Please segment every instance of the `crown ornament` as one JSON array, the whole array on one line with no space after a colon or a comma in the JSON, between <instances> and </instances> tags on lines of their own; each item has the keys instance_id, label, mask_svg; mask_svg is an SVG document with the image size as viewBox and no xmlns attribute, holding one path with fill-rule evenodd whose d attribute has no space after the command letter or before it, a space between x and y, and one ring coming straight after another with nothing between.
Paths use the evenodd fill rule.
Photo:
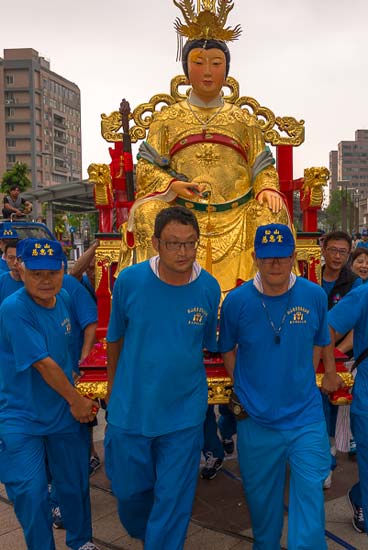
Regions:
<instances>
[{"instance_id":1,"label":"crown ornament","mask_svg":"<svg viewBox=\"0 0 368 550\"><path fill-rule=\"evenodd\" d=\"M174 5L178 7L182 13L184 18L185 24L177 17L174 23L174 27L176 31L181 37L185 37L189 40L218 40L228 42L238 39L242 31L240 25L233 28L225 27L229 12L234 8L233 0L217 0L217 5L215 0L197 0L197 10L195 9L194 0L173 0Z\"/></svg>"}]
</instances>

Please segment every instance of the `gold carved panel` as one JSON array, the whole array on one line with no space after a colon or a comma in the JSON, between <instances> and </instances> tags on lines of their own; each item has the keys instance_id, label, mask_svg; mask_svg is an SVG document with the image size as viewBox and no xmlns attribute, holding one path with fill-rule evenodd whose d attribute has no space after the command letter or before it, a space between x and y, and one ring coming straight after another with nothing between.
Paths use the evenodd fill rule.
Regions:
<instances>
[{"instance_id":1,"label":"gold carved panel","mask_svg":"<svg viewBox=\"0 0 368 550\"><path fill-rule=\"evenodd\" d=\"M109 269L113 263L118 263L121 242L120 239L116 239L106 240L100 239L100 244L97 249L95 255L95 288L97 289L100 283L102 275L102 271L103 267L107 268Z\"/></svg>"},{"instance_id":2,"label":"gold carved panel","mask_svg":"<svg viewBox=\"0 0 368 550\"><path fill-rule=\"evenodd\" d=\"M304 127L304 120L299 121L289 116L281 117L277 116L268 108L260 105L257 100L248 96L239 96L239 83L232 77L228 77L224 86L230 91L224 94L225 101L235 104L260 127L264 134L264 140L272 145L289 145L298 146L302 144L305 138ZM170 94L155 94L148 102L138 105L128 117L134 123L129 130L130 138L133 143L145 139L152 121L153 114L160 111L168 106L185 99L188 95L190 88L187 84L185 75L178 75L171 80L170 89ZM109 142L122 141L121 122L121 115L117 110L109 115L101 114L101 133L105 140Z\"/></svg>"}]
</instances>

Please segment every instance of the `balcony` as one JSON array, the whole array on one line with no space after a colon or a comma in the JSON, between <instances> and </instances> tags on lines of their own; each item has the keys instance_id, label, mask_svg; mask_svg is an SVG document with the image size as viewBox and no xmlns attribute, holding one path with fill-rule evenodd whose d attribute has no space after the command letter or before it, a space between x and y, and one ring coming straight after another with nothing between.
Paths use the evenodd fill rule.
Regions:
<instances>
[{"instance_id":1,"label":"balcony","mask_svg":"<svg viewBox=\"0 0 368 550\"><path fill-rule=\"evenodd\" d=\"M64 144L66 144L68 140L66 134L58 131L55 131L54 134L54 141L57 142Z\"/></svg>"},{"instance_id":2,"label":"balcony","mask_svg":"<svg viewBox=\"0 0 368 550\"><path fill-rule=\"evenodd\" d=\"M65 130L66 128L65 120L63 118L59 117L55 117L55 114L53 120L54 127L60 128Z\"/></svg>"}]
</instances>

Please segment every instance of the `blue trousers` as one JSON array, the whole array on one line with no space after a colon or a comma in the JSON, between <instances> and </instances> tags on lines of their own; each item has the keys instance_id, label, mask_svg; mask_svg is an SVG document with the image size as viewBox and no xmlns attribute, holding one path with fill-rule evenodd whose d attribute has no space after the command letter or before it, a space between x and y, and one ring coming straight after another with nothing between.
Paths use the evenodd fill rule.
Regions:
<instances>
[{"instance_id":1,"label":"blue trousers","mask_svg":"<svg viewBox=\"0 0 368 550\"><path fill-rule=\"evenodd\" d=\"M131 536L145 541L144 550L181 550L184 544L197 484L200 456L203 440L203 425L155 437L146 437L125 432L109 424L105 438L105 467L112 486L112 490L118 501L118 511L121 522Z\"/></svg>"},{"instance_id":2,"label":"blue trousers","mask_svg":"<svg viewBox=\"0 0 368 550\"><path fill-rule=\"evenodd\" d=\"M4 484L9 498L14 505L14 510L23 530L28 550L55 550L52 528L52 520L46 468L46 457L55 486L66 531L66 546L76 550L92 539L91 516L89 490L89 433L86 426L81 425L76 433L61 433L39 436L20 434L0 434L0 479Z\"/></svg>"},{"instance_id":3,"label":"blue trousers","mask_svg":"<svg viewBox=\"0 0 368 550\"><path fill-rule=\"evenodd\" d=\"M227 405L219 405L219 411L220 415L218 419L218 425L219 429L222 439L231 439L237 432L237 421L234 414L230 410Z\"/></svg>"},{"instance_id":4,"label":"blue trousers","mask_svg":"<svg viewBox=\"0 0 368 550\"><path fill-rule=\"evenodd\" d=\"M288 526L288 550L327 550L324 532L324 508L323 483L330 469L329 443L325 421L290 430L275 430L266 428L248 418L238 423L238 456L246 497L250 512L255 541L253 550L280 550L280 540L282 533L284 508L283 504L287 464L290 469L290 484Z\"/></svg>"},{"instance_id":5,"label":"blue trousers","mask_svg":"<svg viewBox=\"0 0 368 550\"><path fill-rule=\"evenodd\" d=\"M359 484L355 485L353 488L352 498L355 504L363 507L363 512L365 520L365 524L367 527L368 511L368 416L359 415L351 413L351 425L353 434L357 447L357 456L359 475Z\"/></svg>"},{"instance_id":6,"label":"blue trousers","mask_svg":"<svg viewBox=\"0 0 368 550\"><path fill-rule=\"evenodd\" d=\"M220 416L217 423L216 417L214 409L214 405L209 405L207 409L206 417L204 425L204 440L203 453L205 456L207 452L212 452L215 457L222 459L224 458L224 451L222 443L218 436L218 428L219 428L222 439L230 439L236 432L236 425L237 423L235 417L226 405L219 405Z\"/></svg>"}]
</instances>

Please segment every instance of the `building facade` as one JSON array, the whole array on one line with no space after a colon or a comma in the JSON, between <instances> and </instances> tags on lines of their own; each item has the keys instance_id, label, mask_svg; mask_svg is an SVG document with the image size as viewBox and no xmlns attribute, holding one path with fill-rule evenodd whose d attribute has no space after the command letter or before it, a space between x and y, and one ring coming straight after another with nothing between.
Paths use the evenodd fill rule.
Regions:
<instances>
[{"instance_id":1,"label":"building facade","mask_svg":"<svg viewBox=\"0 0 368 550\"><path fill-rule=\"evenodd\" d=\"M337 189L341 190L345 196L345 201L348 194L350 201L357 211L356 215L360 223L354 224L356 230L366 226L368 222L368 150L368 129L359 129L355 131L355 141L341 141L338 145L338 149L330 152L329 159L329 166L331 175L330 180L330 192Z\"/></svg>"},{"instance_id":2,"label":"building facade","mask_svg":"<svg viewBox=\"0 0 368 550\"><path fill-rule=\"evenodd\" d=\"M3 56L0 60L0 176L17 162L27 163L31 171L32 188L35 189L82 179L82 175L80 90L77 85L50 70L50 63L30 47L20 49L5 49Z\"/></svg>"}]
</instances>

